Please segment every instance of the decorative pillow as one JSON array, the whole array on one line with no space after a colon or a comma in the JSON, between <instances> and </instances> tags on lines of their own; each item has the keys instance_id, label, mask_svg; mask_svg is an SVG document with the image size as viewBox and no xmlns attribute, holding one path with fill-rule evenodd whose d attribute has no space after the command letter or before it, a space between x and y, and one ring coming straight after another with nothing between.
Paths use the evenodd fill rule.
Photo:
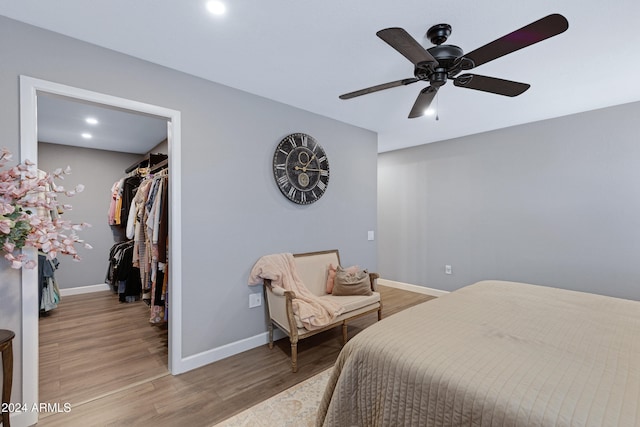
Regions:
<instances>
[{"instance_id":1,"label":"decorative pillow","mask_svg":"<svg viewBox=\"0 0 640 427\"><path fill-rule=\"evenodd\" d=\"M328 270L326 286L326 293L331 294L334 286L334 280L336 273L336 267L333 266L333 264L330 264Z\"/></svg>"},{"instance_id":2,"label":"decorative pillow","mask_svg":"<svg viewBox=\"0 0 640 427\"><path fill-rule=\"evenodd\" d=\"M333 290L334 286L334 281L336 274L337 268L341 268L340 266L334 267L333 264L330 264L328 269L326 287L326 293L331 294ZM359 266L352 266L345 269L350 273L355 273L359 270Z\"/></svg>"},{"instance_id":3,"label":"decorative pillow","mask_svg":"<svg viewBox=\"0 0 640 427\"><path fill-rule=\"evenodd\" d=\"M361 295L372 295L372 293L368 271L364 270L358 270L351 272L338 266L336 269L336 273L334 281L334 285L332 294L336 296Z\"/></svg>"}]
</instances>

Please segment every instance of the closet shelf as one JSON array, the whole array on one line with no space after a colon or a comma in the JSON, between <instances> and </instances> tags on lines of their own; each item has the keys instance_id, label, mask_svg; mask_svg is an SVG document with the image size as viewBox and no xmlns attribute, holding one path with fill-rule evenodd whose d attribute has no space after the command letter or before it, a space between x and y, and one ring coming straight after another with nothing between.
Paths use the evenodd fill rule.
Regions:
<instances>
[{"instance_id":1,"label":"closet shelf","mask_svg":"<svg viewBox=\"0 0 640 427\"><path fill-rule=\"evenodd\" d=\"M168 155L160 153L151 153L142 160L133 164L124 170L126 174L138 168L143 167L148 167L153 168L163 161L168 160Z\"/></svg>"}]
</instances>

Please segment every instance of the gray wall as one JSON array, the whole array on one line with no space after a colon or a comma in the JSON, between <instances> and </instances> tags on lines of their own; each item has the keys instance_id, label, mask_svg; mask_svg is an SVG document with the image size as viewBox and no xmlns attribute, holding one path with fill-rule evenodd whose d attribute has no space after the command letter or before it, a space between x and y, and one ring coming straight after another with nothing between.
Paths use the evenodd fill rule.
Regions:
<instances>
[{"instance_id":1,"label":"gray wall","mask_svg":"<svg viewBox=\"0 0 640 427\"><path fill-rule=\"evenodd\" d=\"M168 141L169 140L165 139L147 153L147 155L151 153L158 154L156 153L168 154Z\"/></svg>"},{"instance_id":2,"label":"gray wall","mask_svg":"<svg viewBox=\"0 0 640 427\"><path fill-rule=\"evenodd\" d=\"M247 286L249 270L261 255L286 251L295 252L339 248L344 263L363 265L372 270L377 269L376 242L367 241L367 231L376 227L376 187L377 137L374 133L288 106L14 21L0 17L0 140L17 155L19 144L19 75L25 75L182 111L182 220L183 358L263 333L266 329L263 308L248 309L248 294L258 291ZM279 140L292 131L311 133L323 146L330 160L331 178L327 192L317 203L305 207L292 204L281 195L273 179L271 169L273 151ZM16 380L20 374L20 273L9 269L3 260L0 269L0 326L16 331ZM22 386L16 381L13 396L19 399ZM93 320L86 318L88 328Z\"/></svg>"},{"instance_id":3,"label":"gray wall","mask_svg":"<svg viewBox=\"0 0 640 427\"><path fill-rule=\"evenodd\" d=\"M85 190L72 198L60 194L58 198L60 204L71 204L73 209L64 213L63 218L77 223L86 222L93 226L78 233L81 237L94 248L89 250L79 245L77 249L83 261L75 262L70 257L59 256L60 267L56 272L56 280L60 288L70 288L104 283L108 262L109 249L117 241L121 241L119 230L107 224L107 214L111 197L111 185L123 177L125 168L140 160L141 155L45 143L40 142L38 146L39 169L50 172L57 168L70 166L73 173L58 183L68 189L72 189L78 184L84 184Z\"/></svg>"},{"instance_id":4,"label":"gray wall","mask_svg":"<svg viewBox=\"0 0 640 427\"><path fill-rule=\"evenodd\" d=\"M640 145L637 140L640 133L640 103L634 103L381 154L379 158L378 191L379 217L379 271L384 278L446 290L453 290L483 279L514 280L640 300ZM453 275L445 275L444 264L452 265Z\"/></svg>"}]
</instances>

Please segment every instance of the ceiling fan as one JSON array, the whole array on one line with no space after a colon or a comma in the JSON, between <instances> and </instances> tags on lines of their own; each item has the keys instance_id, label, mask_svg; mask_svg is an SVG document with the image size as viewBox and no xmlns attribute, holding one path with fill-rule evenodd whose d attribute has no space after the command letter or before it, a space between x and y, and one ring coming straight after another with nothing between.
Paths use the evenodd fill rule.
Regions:
<instances>
[{"instance_id":1,"label":"ceiling fan","mask_svg":"<svg viewBox=\"0 0 640 427\"><path fill-rule=\"evenodd\" d=\"M390 45L414 64L414 77L395 81L378 85L341 95L339 98L344 100L395 87L407 85L420 81L428 81L430 85L421 90L408 117L415 118L423 115L431 103L440 87L451 79L456 87L468 88L513 97L521 94L529 88L529 84L468 73L457 75L462 71L467 71L488 62L566 31L568 27L568 21L561 14L551 14L466 54L458 46L443 44L451 34L452 28L447 24L439 24L431 27L426 35L435 46L428 49L423 48L417 41L402 28L389 28L378 31L377 36Z\"/></svg>"}]
</instances>

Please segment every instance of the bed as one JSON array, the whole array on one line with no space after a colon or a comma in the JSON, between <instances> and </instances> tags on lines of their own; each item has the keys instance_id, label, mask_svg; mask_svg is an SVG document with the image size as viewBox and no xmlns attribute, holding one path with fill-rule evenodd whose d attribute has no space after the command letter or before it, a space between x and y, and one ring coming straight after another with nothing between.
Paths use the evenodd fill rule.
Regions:
<instances>
[{"instance_id":1,"label":"bed","mask_svg":"<svg viewBox=\"0 0 640 427\"><path fill-rule=\"evenodd\" d=\"M351 339L339 355L323 396L317 419L317 426L623 426L640 426L640 302L529 284L498 281L483 281L405 310L369 327Z\"/></svg>"}]
</instances>

